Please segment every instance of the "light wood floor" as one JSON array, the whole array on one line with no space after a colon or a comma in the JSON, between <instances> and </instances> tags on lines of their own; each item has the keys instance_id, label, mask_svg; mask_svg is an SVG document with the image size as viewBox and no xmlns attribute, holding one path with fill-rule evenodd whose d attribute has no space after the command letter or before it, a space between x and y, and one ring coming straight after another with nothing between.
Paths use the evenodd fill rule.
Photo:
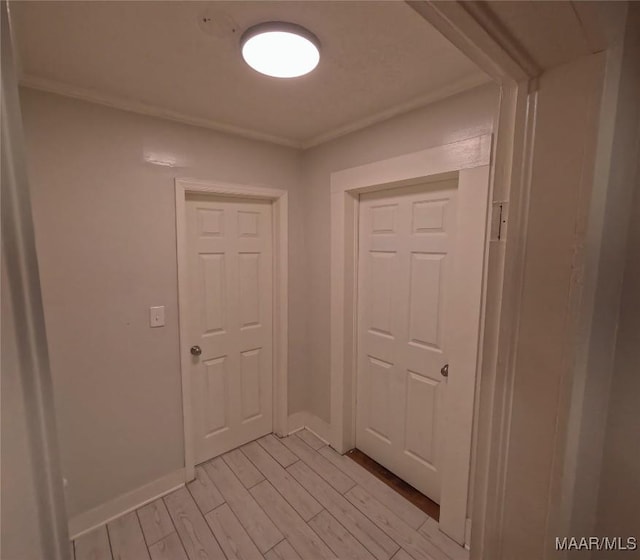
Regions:
<instances>
[{"instance_id":1,"label":"light wood floor","mask_svg":"<svg viewBox=\"0 0 640 560\"><path fill-rule=\"evenodd\" d=\"M74 540L75 560L366 560L468 560L468 553L438 530L438 523L353 461L336 453L307 430L283 439L270 435L196 467L196 479L184 487Z\"/></svg>"}]
</instances>

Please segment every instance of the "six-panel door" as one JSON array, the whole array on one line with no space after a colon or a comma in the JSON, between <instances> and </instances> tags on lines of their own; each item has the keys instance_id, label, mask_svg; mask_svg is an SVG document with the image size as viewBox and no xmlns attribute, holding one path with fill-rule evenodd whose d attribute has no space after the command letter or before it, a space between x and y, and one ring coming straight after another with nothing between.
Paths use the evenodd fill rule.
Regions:
<instances>
[{"instance_id":1,"label":"six-panel door","mask_svg":"<svg viewBox=\"0 0 640 560\"><path fill-rule=\"evenodd\" d=\"M443 428L447 395L447 383L440 370L447 362L448 334L456 326L447 323L447 298L451 281L455 234L456 206L456 182L447 181L361 195L360 200L359 252L358 343L356 446L438 503L440 498L440 463L444 446Z\"/></svg>"},{"instance_id":2,"label":"six-panel door","mask_svg":"<svg viewBox=\"0 0 640 560\"><path fill-rule=\"evenodd\" d=\"M182 343L201 347L201 355L191 357L192 401L196 463L202 462L272 431L272 207L269 201L189 195L186 200L189 303L189 340Z\"/></svg>"}]
</instances>

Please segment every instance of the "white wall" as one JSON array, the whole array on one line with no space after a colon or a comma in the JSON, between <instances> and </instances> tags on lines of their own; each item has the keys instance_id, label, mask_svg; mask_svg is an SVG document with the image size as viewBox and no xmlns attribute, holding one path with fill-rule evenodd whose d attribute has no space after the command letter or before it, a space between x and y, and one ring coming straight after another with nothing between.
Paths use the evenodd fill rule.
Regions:
<instances>
[{"instance_id":1,"label":"white wall","mask_svg":"<svg viewBox=\"0 0 640 560\"><path fill-rule=\"evenodd\" d=\"M620 101L617 115L611 187L615 196L609 216L609 235L617 244L614 250L607 251L603 266L610 267L612 259L620 260L625 274L621 285L619 276L610 292L619 299L620 305L614 307L619 313L614 330L615 353L612 366L605 371L611 382L610 391L604 394L608 397L608 413L604 430L604 446L597 459L602 458L601 470L596 470L598 477L593 491L598 493L597 506L593 521L596 534L640 537L640 431L640 408L638 400L640 393L640 139L640 4L630 4L620 89ZM628 552L593 554L594 558L630 557ZM628 237L624 238L628 223ZM635 197L629 202L632 192Z\"/></svg>"},{"instance_id":2,"label":"white wall","mask_svg":"<svg viewBox=\"0 0 640 560\"><path fill-rule=\"evenodd\" d=\"M595 175L584 245L586 260L582 291L581 312L578 327L578 344L572 382L572 393L564 471L562 504L566 527L562 532L571 535L593 534L598 514L598 500L602 463L610 460L605 442L612 437L606 434L610 402L609 398L616 357L616 346L620 323L622 283L625 268L630 266L632 242L627 243L633 195L637 185L636 167L640 136L640 6L631 4L626 35L608 51L595 161Z\"/></svg>"},{"instance_id":3,"label":"white wall","mask_svg":"<svg viewBox=\"0 0 640 560\"><path fill-rule=\"evenodd\" d=\"M498 86L489 84L454 96L322 145L306 152L303 159L306 192L307 256L307 282L310 307L308 313L309 358L308 383L312 397L307 404L311 413L328 423L330 419L330 174L336 171L492 132L499 99Z\"/></svg>"},{"instance_id":4,"label":"white wall","mask_svg":"<svg viewBox=\"0 0 640 560\"><path fill-rule=\"evenodd\" d=\"M627 245L626 267L621 301L615 360L609 405L608 423L606 427L602 471L600 479L598 507L596 517L595 534L614 536L634 536L640 540L640 464L640 409L638 398L640 391L640 278L640 186L640 158L635 176L636 191L631 220L631 227ZM604 560L618 556L610 552L593 555ZM630 557L630 553L619 552L621 558Z\"/></svg>"},{"instance_id":5,"label":"white wall","mask_svg":"<svg viewBox=\"0 0 640 560\"><path fill-rule=\"evenodd\" d=\"M177 275L173 177L186 176L240 183L267 185L290 190L290 242L289 403L291 413L304 407L306 390L300 375L306 368L305 329L302 268L297 264L305 249L298 152L288 149L25 89L22 98L35 227L58 421L63 473L69 481L67 505L70 518L179 469L184 465L177 312ZM166 305L166 327L149 329L148 306ZM144 159L175 159L176 168L151 164Z\"/></svg>"}]
</instances>

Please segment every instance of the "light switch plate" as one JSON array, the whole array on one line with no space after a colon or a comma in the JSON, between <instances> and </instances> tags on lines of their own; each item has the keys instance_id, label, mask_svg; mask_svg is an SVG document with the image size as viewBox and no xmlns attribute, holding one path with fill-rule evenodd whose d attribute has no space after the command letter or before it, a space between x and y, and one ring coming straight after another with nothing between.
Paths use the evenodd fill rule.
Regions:
<instances>
[{"instance_id":1,"label":"light switch plate","mask_svg":"<svg viewBox=\"0 0 640 560\"><path fill-rule=\"evenodd\" d=\"M165 325L165 306L156 306L154 307L150 307L150 313L149 317L150 327L153 328L157 327L161 327Z\"/></svg>"}]
</instances>

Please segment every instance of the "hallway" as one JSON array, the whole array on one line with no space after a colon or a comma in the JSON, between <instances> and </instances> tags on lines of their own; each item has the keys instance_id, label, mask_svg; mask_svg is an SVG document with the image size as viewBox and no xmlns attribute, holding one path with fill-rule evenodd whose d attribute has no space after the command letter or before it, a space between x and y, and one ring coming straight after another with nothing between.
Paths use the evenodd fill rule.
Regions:
<instances>
[{"instance_id":1,"label":"hallway","mask_svg":"<svg viewBox=\"0 0 640 560\"><path fill-rule=\"evenodd\" d=\"M75 560L195 560L220 559L313 560L317 559L384 560L467 560L468 553L438 530L437 523L374 476L353 461L336 453L310 432L305 430L283 439L269 435L196 467L196 481L76 539L74 543Z\"/></svg>"}]
</instances>

